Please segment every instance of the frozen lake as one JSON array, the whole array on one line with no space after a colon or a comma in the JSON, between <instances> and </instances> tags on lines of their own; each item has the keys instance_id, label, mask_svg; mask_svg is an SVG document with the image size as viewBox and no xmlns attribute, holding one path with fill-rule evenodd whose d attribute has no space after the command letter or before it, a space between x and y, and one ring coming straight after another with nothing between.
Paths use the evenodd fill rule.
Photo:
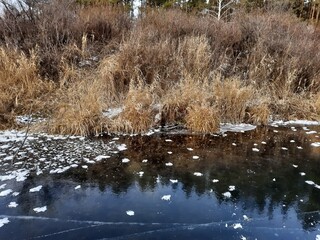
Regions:
<instances>
[{"instance_id":1,"label":"frozen lake","mask_svg":"<svg viewBox=\"0 0 320 240\"><path fill-rule=\"evenodd\" d=\"M242 132L225 132L220 134L204 136L186 134L178 131L169 133L160 132L147 136L128 136L93 139L42 135L30 135L23 145L24 134L17 132L0 132L0 239L211 239L320 239L320 126L279 126L275 125Z\"/></svg>"}]
</instances>

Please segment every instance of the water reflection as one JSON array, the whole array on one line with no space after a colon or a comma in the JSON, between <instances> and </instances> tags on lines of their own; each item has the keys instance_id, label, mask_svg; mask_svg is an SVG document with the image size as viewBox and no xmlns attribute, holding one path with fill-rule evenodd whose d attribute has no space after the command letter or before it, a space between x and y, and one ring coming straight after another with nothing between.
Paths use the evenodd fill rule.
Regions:
<instances>
[{"instance_id":1,"label":"water reflection","mask_svg":"<svg viewBox=\"0 0 320 240\"><path fill-rule=\"evenodd\" d=\"M26 216L43 216L56 219L43 221L34 218L32 225L29 221L17 218L12 220L13 224L8 224L5 232L0 229L0 237L7 237L14 232L17 239L39 237L45 239L101 239L105 238L128 239L235 239L245 238L250 239L315 239L319 233L320 213L320 189L305 183L306 179L320 184L320 149L311 146L312 142L319 140L318 135L309 135L301 128L294 132L287 128L282 127L276 128L266 127L243 133L227 133L222 136L204 136L175 134L165 135L122 137L118 141L127 145L127 150L114 155L109 159L92 165L87 169L79 167L60 174L31 175L22 184L12 183L12 188L21 192L17 198L18 207L12 210L5 207L10 200L0 199L3 215ZM35 214L33 210L34 206L48 206L48 211L42 214ZM42 191L30 194L29 189L42 184ZM163 195L171 195L171 201L160 200ZM136 214L131 217L126 215L126 210L133 210ZM20 225L21 232L13 230L16 223ZM123 158L131 159L128 163L121 162ZM75 190L76 185L81 185L81 189ZM66 222L75 219L80 222ZM111 139L101 139L107 143ZM196 177L195 172L203 173ZM320 130L319 126L311 129ZM231 193L229 198L225 192ZM170 161L173 165L167 166ZM26 228L30 229L25 233Z\"/></svg>"}]
</instances>

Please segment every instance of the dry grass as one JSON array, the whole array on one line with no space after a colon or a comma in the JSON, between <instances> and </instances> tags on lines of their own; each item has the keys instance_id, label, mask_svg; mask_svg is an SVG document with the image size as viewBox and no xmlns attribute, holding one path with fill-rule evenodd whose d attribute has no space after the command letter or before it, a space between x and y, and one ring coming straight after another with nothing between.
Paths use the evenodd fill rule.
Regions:
<instances>
[{"instance_id":1,"label":"dry grass","mask_svg":"<svg viewBox=\"0 0 320 240\"><path fill-rule=\"evenodd\" d=\"M219 128L220 124L219 114L217 114L216 110L212 107L208 106L196 105L192 105L187 109L188 111L186 117L186 127L191 130L198 133L210 133L217 132Z\"/></svg>"}]
</instances>

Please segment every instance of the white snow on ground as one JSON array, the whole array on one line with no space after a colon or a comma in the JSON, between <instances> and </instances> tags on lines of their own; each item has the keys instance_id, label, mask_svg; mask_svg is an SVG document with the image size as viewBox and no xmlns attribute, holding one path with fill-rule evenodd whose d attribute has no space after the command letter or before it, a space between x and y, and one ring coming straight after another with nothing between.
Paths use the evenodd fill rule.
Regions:
<instances>
[{"instance_id":1,"label":"white snow on ground","mask_svg":"<svg viewBox=\"0 0 320 240\"><path fill-rule=\"evenodd\" d=\"M316 121L302 120L297 120L285 121L279 120L281 121L275 121L271 122L270 126L279 125L285 125L283 126L288 125L320 125L320 122Z\"/></svg>"},{"instance_id":2,"label":"white snow on ground","mask_svg":"<svg viewBox=\"0 0 320 240\"><path fill-rule=\"evenodd\" d=\"M38 207L33 209L36 213L45 212L47 210L47 206L43 206L45 207Z\"/></svg>"},{"instance_id":3,"label":"white snow on ground","mask_svg":"<svg viewBox=\"0 0 320 240\"><path fill-rule=\"evenodd\" d=\"M161 199L161 200L170 201L171 199L171 195L164 195Z\"/></svg>"},{"instance_id":4,"label":"white snow on ground","mask_svg":"<svg viewBox=\"0 0 320 240\"><path fill-rule=\"evenodd\" d=\"M312 145L310 146L316 147L320 147L320 142L315 142L310 144Z\"/></svg>"},{"instance_id":5,"label":"white snow on ground","mask_svg":"<svg viewBox=\"0 0 320 240\"><path fill-rule=\"evenodd\" d=\"M127 163L131 161L127 158L123 158L122 161L122 163Z\"/></svg>"},{"instance_id":6,"label":"white snow on ground","mask_svg":"<svg viewBox=\"0 0 320 240\"><path fill-rule=\"evenodd\" d=\"M42 185L40 185L36 187L30 189L29 192L37 192L41 190L42 189Z\"/></svg>"},{"instance_id":7,"label":"white snow on ground","mask_svg":"<svg viewBox=\"0 0 320 240\"><path fill-rule=\"evenodd\" d=\"M127 210L129 211L126 211L126 214L129 216L134 216L135 214L135 212L131 210Z\"/></svg>"},{"instance_id":8,"label":"white snow on ground","mask_svg":"<svg viewBox=\"0 0 320 240\"><path fill-rule=\"evenodd\" d=\"M19 205L15 202L10 202L8 206L10 208L15 208Z\"/></svg>"},{"instance_id":9,"label":"white snow on ground","mask_svg":"<svg viewBox=\"0 0 320 240\"><path fill-rule=\"evenodd\" d=\"M203 176L203 174L199 172L194 172L195 177L196 176L200 176L198 177Z\"/></svg>"},{"instance_id":10,"label":"white snow on ground","mask_svg":"<svg viewBox=\"0 0 320 240\"><path fill-rule=\"evenodd\" d=\"M240 223L236 223L232 225L234 229L240 229L238 228L242 229L243 228L241 224Z\"/></svg>"},{"instance_id":11,"label":"white snow on ground","mask_svg":"<svg viewBox=\"0 0 320 240\"><path fill-rule=\"evenodd\" d=\"M238 124L222 123L224 124L220 124L220 132L224 133L225 132L241 132L248 131L256 129L256 126L249 124Z\"/></svg>"},{"instance_id":12,"label":"white snow on ground","mask_svg":"<svg viewBox=\"0 0 320 240\"><path fill-rule=\"evenodd\" d=\"M127 150L127 148L126 144L121 144L117 146L117 148L120 152L121 151Z\"/></svg>"},{"instance_id":13,"label":"white snow on ground","mask_svg":"<svg viewBox=\"0 0 320 240\"><path fill-rule=\"evenodd\" d=\"M0 227L3 227L6 223L7 225L10 221L9 222L8 218L2 218L4 219L0 219Z\"/></svg>"},{"instance_id":14,"label":"white snow on ground","mask_svg":"<svg viewBox=\"0 0 320 240\"><path fill-rule=\"evenodd\" d=\"M0 197L6 196L13 192L11 189L8 189L0 192Z\"/></svg>"},{"instance_id":15,"label":"white snow on ground","mask_svg":"<svg viewBox=\"0 0 320 240\"><path fill-rule=\"evenodd\" d=\"M103 112L103 114L104 116L109 118L113 118L117 116L121 113L122 113L123 109L124 108L121 107L117 108L111 108Z\"/></svg>"}]
</instances>

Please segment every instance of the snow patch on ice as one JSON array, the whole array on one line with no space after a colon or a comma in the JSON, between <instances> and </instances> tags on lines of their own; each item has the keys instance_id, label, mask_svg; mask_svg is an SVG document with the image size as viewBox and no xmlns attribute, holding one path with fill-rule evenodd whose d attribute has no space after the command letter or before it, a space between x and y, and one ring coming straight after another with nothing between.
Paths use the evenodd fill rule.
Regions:
<instances>
[{"instance_id":1,"label":"snow patch on ice","mask_svg":"<svg viewBox=\"0 0 320 240\"><path fill-rule=\"evenodd\" d=\"M240 223L236 223L232 225L234 229L243 229L242 225Z\"/></svg>"},{"instance_id":2,"label":"snow patch on ice","mask_svg":"<svg viewBox=\"0 0 320 240\"><path fill-rule=\"evenodd\" d=\"M315 142L310 144L312 145L310 146L316 147L320 147L320 142Z\"/></svg>"},{"instance_id":3,"label":"snow patch on ice","mask_svg":"<svg viewBox=\"0 0 320 240\"><path fill-rule=\"evenodd\" d=\"M43 206L45 207L38 207L33 209L36 213L45 212L47 210L47 206Z\"/></svg>"},{"instance_id":4,"label":"snow patch on ice","mask_svg":"<svg viewBox=\"0 0 320 240\"><path fill-rule=\"evenodd\" d=\"M310 180L306 180L305 183L307 183L309 185L315 185L315 183L314 182Z\"/></svg>"},{"instance_id":5,"label":"snow patch on ice","mask_svg":"<svg viewBox=\"0 0 320 240\"><path fill-rule=\"evenodd\" d=\"M0 197L6 196L13 192L11 189L8 189L0 192Z\"/></svg>"},{"instance_id":6,"label":"snow patch on ice","mask_svg":"<svg viewBox=\"0 0 320 240\"><path fill-rule=\"evenodd\" d=\"M174 184L174 183L178 183L178 180L172 179L169 180L169 181Z\"/></svg>"},{"instance_id":7,"label":"snow patch on ice","mask_svg":"<svg viewBox=\"0 0 320 240\"><path fill-rule=\"evenodd\" d=\"M81 188L81 185L79 185L74 188L76 190Z\"/></svg>"},{"instance_id":8,"label":"snow patch on ice","mask_svg":"<svg viewBox=\"0 0 320 240\"><path fill-rule=\"evenodd\" d=\"M192 157L194 160L198 160L199 158L199 156L194 156Z\"/></svg>"},{"instance_id":9,"label":"snow patch on ice","mask_svg":"<svg viewBox=\"0 0 320 240\"><path fill-rule=\"evenodd\" d=\"M4 219L0 219L0 227L3 227L4 225L9 223L10 222L8 218L2 218Z\"/></svg>"},{"instance_id":10,"label":"snow patch on ice","mask_svg":"<svg viewBox=\"0 0 320 240\"><path fill-rule=\"evenodd\" d=\"M41 190L42 189L42 185L40 185L36 187L30 189L29 192L37 192Z\"/></svg>"},{"instance_id":11,"label":"snow patch on ice","mask_svg":"<svg viewBox=\"0 0 320 240\"><path fill-rule=\"evenodd\" d=\"M126 211L126 214L129 216L134 216L135 214L135 212L131 210L127 210L129 211Z\"/></svg>"},{"instance_id":12,"label":"snow patch on ice","mask_svg":"<svg viewBox=\"0 0 320 240\"><path fill-rule=\"evenodd\" d=\"M104 155L100 155L96 157L95 158L96 161L101 161L101 160L110 158L110 156Z\"/></svg>"},{"instance_id":13,"label":"snow patch on ice","mask_svg":"<svg viewBox=\"0 0 320 240\"><path fill-rule=\"evenodd\" d=\"M235 186L234 185L230 185L228 189L230 191L234 191L235 190Z\"/></svg>"},{"instance_id":14,"label":"snow patch on ice","mask_svg":"<svg viewBox=\"0 0 320 240\"><path fill-rule=\"evenodd\" d=\"M230 192L229 191L222 194L225 198L230 198L232 196Z\"/></svg>"},{"instance_id":15,"label":"snow patch on ice","mask_svg":"<svg viewBox=\"0 0 320 240\"><path fill-rule=\"evenodd\" d=\"M161 199L161 200L170 201L171 199L171 195L164 195Z\"/></svg>"},{"instance_id":16,"label":"snow patch on ice","mask_svg":"<svg viewBox=\"0 0 320 240\"><path fill-rule=\"evenodd\" d=\"M8 206L10 208L15 208L19 205L15 202L10 202Z\"/></svg>"},{"instance_id":17,"label":"snow patch on ice","mask_svg":"<svg viewBox=\"0 0 320 240\"><path fill-rule=\"evenodd\" d=\"M173 166L173 163L169 162L164 164L167 166Z\"/></svg>"},{"instance_id":18,"label":"snow patch on ice","mask_svg":"<svg viewBox=\"0 0 320 240\"><path fill-rule=\"evenodd\" d=\"M279 120L281 121L273 121L271 124L271 126L276 125L285 125L283 126L290 125L320 125L320 122L316 121L302 120L295 120L285 121Z\"/></svg>"},{"instance_id":19,"label":"snow patch on ice","mask_svg":"<svg viewBox=\"0 0 320 240\"><path fill-rule=\"evenodd\" d=\"M215 183L219 182L219 180L217 179L213 179L212 182Z\"/></svg>"},{"instance_id":20,"label":"snow patch on ice","mask_svg":"<svg viewBox=\"0 0 320 240\"><path fill-rule=\"evenodd\" d=\"M195 177L196 176L200 176L198 177L203 176L203 174L199 172L194 172Z\"/></svg>"},{"instance_id":21,"label":"snow patch on ice","mask_svg":"<svg viewBox=\"0 0 320 240\"><path fill-rule=\"evenodd\" d=\"M225 132L239 132L250 131L256 129L256 126L249 124L238 124L222 123L224 124L220 124L220 132L224 133Z\"/></svg>"},{"instance_id":22,"label":"snow patch on ice","mask_svg":"<svg viewBox=\"0 0 320 240\"><path fill-rule=\"evenodd\" d=\"M252 151L257 152L261 151L257 148L252 148Z\"/></svg>"},{"instance_id":23,"label":"snow patch on ice","mask_svg":"<svg viewBox=\"0 0 320 240\"><path fill-rule=\"evenodd\" d=\"M127 158L123 158L122 161L122 163L127 163L131 161Z\"/></svg>"}]
</instances>

